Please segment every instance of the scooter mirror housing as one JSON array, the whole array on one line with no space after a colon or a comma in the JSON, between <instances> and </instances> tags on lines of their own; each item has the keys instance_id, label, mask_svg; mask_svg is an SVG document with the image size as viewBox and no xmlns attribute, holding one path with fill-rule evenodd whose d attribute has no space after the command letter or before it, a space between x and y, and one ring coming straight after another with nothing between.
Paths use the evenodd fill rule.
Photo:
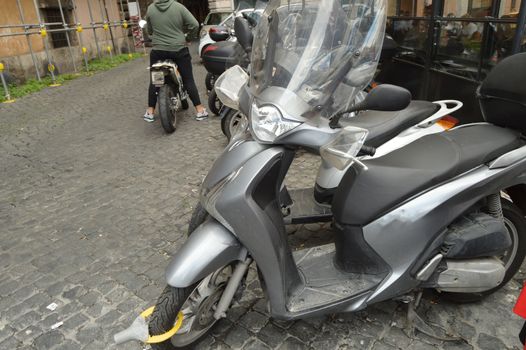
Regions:
<instances>
[{"instance_id":1,"label":"scooter mirror housing","mask_svg":"<svg viewBox=\"0 0 526 350\"><path fill-rule=\"evenodd\" d=\"M227 40L230 36L230 31L227 27L221 26L216 26L211 28L210 27L209 34L211 39L217 42L223 41Z\"/></svg>"},{"instance_id":2,"label":"scooter mirror housing","mask_svg":"<svg viewBox=\"0 0 526 350\"><path fill-rule=\"evenodd\" d=\"M407 89L397 86L389 84L381 84L369 92L364 100L347 110L338 113L332 116L329 124L331 128L340 128L339 119L346 113L355 112L365 110L388 111L398 111L406 108L410 103L412 98L411 94Z\"/></svg>"},{"instance_id":3,"label":"scooter mirror housing","mask_svg":"<svg viewBox=\"0 0 526 350\"><path fill-rule=\"evenodd\" d=\"M253 38L253 34L249 24L247 20L243 17L236 17L234 23L234 28L238 42L245 51L245 52L250 53L252 50Z\"/></svg>"},{"instance_id":4,"label":"scooter mirror housing","mask_svg":"<svg viewBox=\"0 0 526 350\"><path fill-rule=\"evenodd\" d=\"M140 28L144 28L146 26L147 22L146 20L142 19L141 19L138 24L139 24L139 25Z\"/></svg>"},{"instance_id":5,"label":"scooter mirror housing","mask_svg":"<svg viewBox=\"0 0 526 350\"><path fill-rule=\"evenodd\" d=\"M365 110L388 111L398 111L406 108L410 103L412 98L411 94L407 89L397 86L389 84L381 84L369 92L364 100L355 106L356 110Z\"/></svg>"}]
</instances>

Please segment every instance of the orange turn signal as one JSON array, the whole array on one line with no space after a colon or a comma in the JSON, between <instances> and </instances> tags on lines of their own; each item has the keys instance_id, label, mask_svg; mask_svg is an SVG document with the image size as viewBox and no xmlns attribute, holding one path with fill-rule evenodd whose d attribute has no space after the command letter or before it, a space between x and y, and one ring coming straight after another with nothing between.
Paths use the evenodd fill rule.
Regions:
<instances>
[{"instance_id":1,"label":"orange turn signal","mask_svg":"<svg viewBox=\"0 0 526 350\"><path fill-rule=\"evenodd\" d=\"M444 128L446 130L448 130L452 128L458 124L459 122L459 120L455 118L450 115L446 115L439 120L438 119L437 124Z\"/></svg>"}]
</instances>

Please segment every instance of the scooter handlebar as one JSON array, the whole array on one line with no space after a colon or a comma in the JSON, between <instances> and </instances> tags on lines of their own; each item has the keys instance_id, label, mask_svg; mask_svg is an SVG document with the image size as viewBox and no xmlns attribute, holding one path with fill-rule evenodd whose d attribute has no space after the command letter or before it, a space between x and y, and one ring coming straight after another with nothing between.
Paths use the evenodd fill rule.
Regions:
<instances>
[{"instance_id":1,"label":"scooter handlebar","mask_svg":"<svg viewBox=\"0 0 526 350\"><path fill-rule=\"evenodd\" d=\"M360 151L359 155L375 156L374 155L376 151L376 148L372 146L363 145Z\"/></svg>"}]
</instances>

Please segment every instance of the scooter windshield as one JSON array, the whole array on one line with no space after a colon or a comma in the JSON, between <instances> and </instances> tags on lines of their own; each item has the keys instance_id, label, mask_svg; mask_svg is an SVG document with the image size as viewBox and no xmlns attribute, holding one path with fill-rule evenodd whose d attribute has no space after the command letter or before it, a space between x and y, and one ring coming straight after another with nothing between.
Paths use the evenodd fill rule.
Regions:
<instances>
[{"instance_id":1,"label":"scooter windshield","mask_svg":"<svg viewBox=\"0 0 526 350\"><path fill-rule=\"evenodd\" d=\"M252 94L256 97L269 87L280 87L294 94L313 108L325 109L332 113L343 110L351 105L356 94L368 85L374 75L381 51L385 28L386 16L386 0L270 0L256 29L252 53L250 83Z\"/></svg>"}]
</instances>

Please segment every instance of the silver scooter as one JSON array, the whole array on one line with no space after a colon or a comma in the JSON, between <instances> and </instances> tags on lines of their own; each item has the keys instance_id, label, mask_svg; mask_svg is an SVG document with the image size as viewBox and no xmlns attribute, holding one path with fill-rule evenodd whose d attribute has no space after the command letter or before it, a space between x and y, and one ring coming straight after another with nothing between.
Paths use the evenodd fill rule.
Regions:
<instances>
[{"instance_id":1,"label":"silver scooter","mask_svg":"<svg viewBox=\"0 0 526 350\"><path fill-rule=\"evenodd\" d=\"M339 0L322 0L291 7L290 1L270 0L256 33L250 80L224 103L238 102L240 110L250 116L250 124L238 133L214 164L201 186L201 204L207 209L208 217L189 237L173 258L166 272L167 285L148 319L139 318L134 326L116 335L118 343L132 339L163 341L152 346L156 350L190 345L201 339L220 318L225 317L232 302L244 289L243 280L251 263L256 263L262 288L267 296L270 316L280 319L296 319L338 312L353 312L384 300L407 297L433 288L458 300L477 300L504 286L520 268L526 253L526 221L524 217L526 185L526 142L522 135L526 128L523 82L526 78L526 53L503 59L488 75L478 93L486 122L459 126L447 132L428 135L375 159L364 160L356 157L360 152L373 153L366 143L368 130L361 128L340 125L339 116L355 93L363 88L349 77L355 69L368 65L374 71L385 26L386 0L361 1L347 14ZM307 145L318 149L323 159L338 169L347 169L335 192L333 202L335 242L293 252L288 243L279 199L283 180L298 148ZM391 86L379 86L354 110L399 110L409 103L410 94L403 89ZM282 74L279 69L291 59L297 68L293 75ZM292 32L299 38L282 38ZM321 113L331 113L331 118L320 117Z\"/></svg>"}]
</instances>

